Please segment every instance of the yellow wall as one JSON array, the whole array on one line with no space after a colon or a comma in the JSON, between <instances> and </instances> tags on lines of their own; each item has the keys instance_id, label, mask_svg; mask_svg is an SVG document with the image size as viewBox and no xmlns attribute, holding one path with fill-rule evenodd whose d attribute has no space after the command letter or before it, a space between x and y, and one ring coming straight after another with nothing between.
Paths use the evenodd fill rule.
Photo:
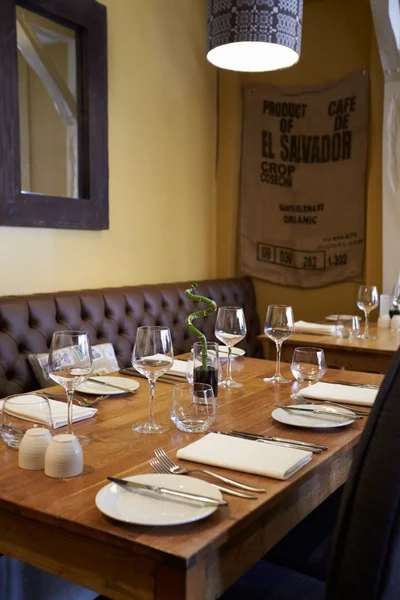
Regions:
<instances>
[{"instance_id":1,"label":"yellow wall","mask_svg":"<svg viewBox=\"0 0 400 600\"><path fill-rule=\"evenodd\" d=\"M240 147L242 118L241 87L253 83L264 83L274 85L317 84L336 79L366 67L370 67L371 89L370 143L367 189L367 234L365 268L366 283L377 285L380 292L382 279L381 194L381 139L383 104L383 77L373 30L368 0L317 0L305 2L303 25L302 55L299 63L293 68L279 72L258 74L240 74L222 71L220 75L220 103L219 120L220 144L217 183L217 244L217 276L229 276L236 272L238 262L237 251L240 162ZM261 323L269 303L290 303L294 308L296 318L314 320L330 313L358 313L356 306L357 283L347 282L313 290L286 287L255 279L255 284Z\"/></svg>"},{"instance_id":2,"label":"yellow wall","mask_svg":"<svg viewBox=\"0 0 400 600\"><path fill-rule=\"evenodd\" d=\"M205 60L206 0L154 0L142 2L137 0L104 0L108 10L109 42L109 111L110 231L98 232L0 227L0 294L17 294L65 289L174 281L216 276L215 138L216 72Z\"/></svg>"}]
</instances>

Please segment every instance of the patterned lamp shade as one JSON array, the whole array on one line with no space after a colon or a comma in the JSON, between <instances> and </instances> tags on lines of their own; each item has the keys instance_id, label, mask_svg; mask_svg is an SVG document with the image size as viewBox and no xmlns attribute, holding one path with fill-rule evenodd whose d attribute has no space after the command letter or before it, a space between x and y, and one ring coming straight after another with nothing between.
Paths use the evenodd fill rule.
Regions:
<instances>
[{"instance_id":1,"label":"patterned lamp shade","mask_svg":"<svg viewBox=\"0 0 400 600\"><path fill-rule=\"evenodd\" d=\"M209 0L207 58L214 65L221 68L238 71L270 71L288 67L294 65L300 58L303 0Z\"/></svg>"}]
</instances>

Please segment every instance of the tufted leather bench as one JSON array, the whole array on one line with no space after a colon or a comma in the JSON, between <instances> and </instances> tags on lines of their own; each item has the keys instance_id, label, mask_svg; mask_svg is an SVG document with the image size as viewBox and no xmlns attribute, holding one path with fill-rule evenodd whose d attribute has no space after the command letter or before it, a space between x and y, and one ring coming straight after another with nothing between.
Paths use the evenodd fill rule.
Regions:
<instances>
[{"instance_id":1,"label":"tufted leather bench","mask_svg":"<svg viewBox=\"0 0 400 600\"><path fill-rule=\"evenodd\" d=\"M27 359L27 354L48 352L54 330L74 329L88 332L92 344L112 342L121 369L129 365L137 327L143 325L164 325L171 329L175 354L188 351L196 339L186 328L185 319L191 312L202 309L206 305L191 301L184 294L190 282L91 290L87 290L18 296L0 297L0 397L35 389L39 387ZM250 278L232 278L200 281L196 293L204 295L215 300L218 306L243 306L245 313L248 332L245 340L239 344L251 356L262 357L262 349L257 336L260 332L253 285ZM215 340L214 329L216 313L205 318L196 320L196 324L209 340Z\"/></svg>"}]
</instances>

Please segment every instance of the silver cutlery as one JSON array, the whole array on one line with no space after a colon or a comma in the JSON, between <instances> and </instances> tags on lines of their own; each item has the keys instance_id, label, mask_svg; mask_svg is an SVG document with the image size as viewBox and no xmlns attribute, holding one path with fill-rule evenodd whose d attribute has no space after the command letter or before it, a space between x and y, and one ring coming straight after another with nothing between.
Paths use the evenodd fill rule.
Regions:
<instances>
[{"instance_id":1,"label":"silver cutlery","mask_svg":"<svg viewBox=\"0 0 400 600\"><path fill-rule=\"evenodd\" d=\"M90 377L85 380L88 381L93 382L97 384L122 391L126 393L133 393L137 390L135 389L130 389L125 387L110 383L104 382L97 378L93 377Z\"/></svg>"},{"instance_id":2,"label":"silver cutlery","mask_svg":"<svg viewBox=\"0 0 400 600\"><path fill-rule=\"evenodd\" d=\"M242 498L249 499L256 499L259 497L253 494L249 494L228 488L218 485L212 484L218 489L222 492L231 495ZM149 462L153 469L156 473L165 474L173 474L170 469L163 464L156 458L152 458Z\"/></svg>"},{"instance_id":3,"label":"silver cutlery","mask_svg":"<svg viewBox=\"0 0 400 600\"><path fill-rule=\"evenodd\" d=\"M229 433L213 430L212 433L220 434L221 435L225 435L238 438L245 439L252 441L260 442L277 446L285 447L307 451L318 454L322 452L322 449L311 446L303 446L292 443L280 442L272 441L264 439L257 437L249 437L242 434L229 432Z\"/></svg>"},{"instance_id":4,"label":"silver cutlery","mask_svg":"<svg viewBox=\"0 0 400 600\"><path fill-rule=\"evenodd\" d=\"M312 408L308 409L304 407L286 406L280 406L281 409L288 411L302 412L307 413L312 415L323 416L337 417L357 420L358 419L362 419L363 417L359 415L351 414L346 413L337 411L333 412L328 411L321 408Z\"/></svg>"},{"instance_id":5,"label":"silver cutlery","mask_svg":"<svg viewBox=\"0 0 400 600\"><path fill-rule=\"evenodd\" d=\"M369 384L363 384L359 383L336 380L334 381L325 381L321 383L324 383L342 385L353 387L365 388L368 389L379 390L380 386L379 385Z\"/></svg>"},{"instance_id":6,"label":"silver cutlery","mask_svg":"<svg viewBox=\"0 0 400 600\"><path fill-rule=\"evenodd\" d=\"M156 379L160 382L171 383L182 383L186 381L185 377L177 375L171 374L165 374ZM118 372L127 375L147 379L147 377L139 372L135 372L132 370L127 369L123 369Z\"/></svg>"},{"instance_id":7,"label":"silver cutlery","mask_svg":"<svg viewBox=\"0 0 400 600\"><path fill-rule=\"evenodd\" d=\"M236 430L231 430L230 434L231 433L243 435L250 438L257 438L264 439L270 441L282 442L291 444L291 443L302 446L314 447L320 449L324 451L328 449L326 445L314 443L315 442L307 442L299 440L295 440L273 436L269 436L258 434L249 433Z\"/></svg>"},{"instance_id":8,"label":"silver cutlery","mask_svg":"<svg viewBox=\"0 0 400 600\"><path fill-rule=\"evenodd\" d=\"M169 469L171 473L180 474L189 474L193 472L201 472L217 479L223 482L247 491L254 492L265 492L266 490L262 488L258 488L246 485L239 482L235 480L229 478L204 469L186 469L178 465L171 460L162 448L159 448L154 451L155 455L159 460L162 463Z\"/></svg>"},{"instance_id":9,"label":"silver cutlery","mask_svg":"<svg viewBox=\"0 0 400 600\"><path fill-rule=\"evenodd\" d=\"M98 402L109 398L109 395L98 396L93 399L87 399L80 395L74 394L73 401L77 404L82 407L89 407ZM45 394L41 394L41 395L51 399L62 400L66 401L66 394Z\"/></svg>"},{"instance_id":10,"label":"silver cutlery","mask_svg":"<svg viewBox=\"0 0 400 600\"><path fill-rule=\"evenodd\" d=\"M145 490L160 494L169 496L180 499L181 498L194 501L199 502L213 506L226 506L229 504L224 500L220 500L206 496L191 493L180 490L173 490L168 488L145 484L112 477L107 477L108 480L125 488L129 488L136 492Z\"/></svg>"},{"instance_id":11,"label":"silver cutlery","mask_svg":"<svg viewBox=\"0 0 400 600\"><path fill-rule=\"evenodd\" d=\"M370 412L369 410L361 409L341 403L330 400L318 399L312 399L306 398L300 394L292 393L291 398L296 401L306 404L311 404L314 402L319 402L324 403L346 409L350 410L356 414L364 416L369 416Z\"/></svg>"}]
</instances>

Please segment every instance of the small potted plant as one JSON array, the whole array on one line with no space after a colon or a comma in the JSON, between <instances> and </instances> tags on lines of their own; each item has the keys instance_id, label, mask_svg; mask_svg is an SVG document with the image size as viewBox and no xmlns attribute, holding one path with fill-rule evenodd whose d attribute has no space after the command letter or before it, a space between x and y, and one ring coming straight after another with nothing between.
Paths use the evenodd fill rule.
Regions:
<instances>
[{"instance_id":1,"label":"small potted plant","mask_svg":"<svg viewBox=\"0 0 400 600\"><path fill-rule=\"evenodd\" d=\"M193 382L196 383L210 384L213 388L215 398L218 394L218 380L219 368L218 345L213 342L207 342L205 335L196 328L192 323L194 319L207 316L211 314L217 310L216 302L204 296L198 296L193 293L197 287L197 283L193 283L185 292L186 296L193 301L203 302L209 304L209 308L192 313L187 317L186 322L188 329L195 334L198 340L193 347Z\"/></svg>"}]
</instances>

